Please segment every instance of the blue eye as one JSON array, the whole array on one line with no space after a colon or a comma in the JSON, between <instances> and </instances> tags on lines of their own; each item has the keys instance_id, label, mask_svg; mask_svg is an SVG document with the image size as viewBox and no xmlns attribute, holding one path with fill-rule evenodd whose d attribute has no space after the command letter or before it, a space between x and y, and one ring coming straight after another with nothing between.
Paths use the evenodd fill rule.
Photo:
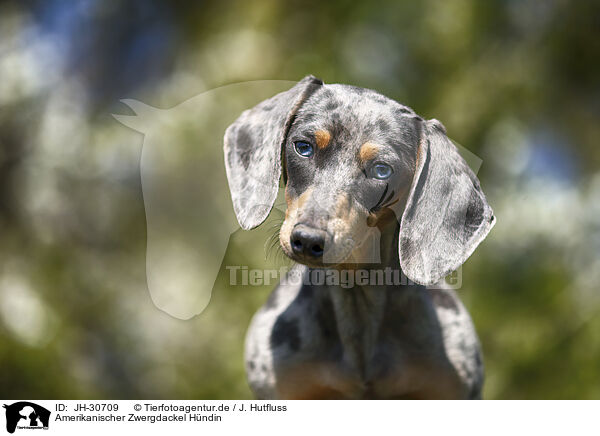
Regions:
<instances>
[{"instance_id":1,"label":"blue eye","mask_svg":"<svg viewBox=\"0 0 600 436\"><path fill-rule=\"evenodd\" d=\"M382 180L390 177L393 171L390 165L379 163L375 164L372 170L373 176L374 178Z\"/></svg>"},{"instance_id":2,"label":"blue eye","mask_svg":"<svg viewBox=\"0 0 600 436\"><path fill-rule=\"evenodd\" d=\"M311 157L314 153L314 149L312 145L306 142L302 141L298 141L294 143L295 150L299 156L306 157L306 158Z\"/></svg>"}]
</instances>

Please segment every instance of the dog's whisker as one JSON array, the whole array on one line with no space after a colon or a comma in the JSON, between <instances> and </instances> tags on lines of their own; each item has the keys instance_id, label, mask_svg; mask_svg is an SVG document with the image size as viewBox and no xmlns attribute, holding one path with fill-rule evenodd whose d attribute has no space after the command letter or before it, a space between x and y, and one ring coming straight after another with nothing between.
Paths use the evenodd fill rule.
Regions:
<instances>
[{"instance_id":1,"label":"dog's whisker","mask_svg":"<svg viewBox=\"0 0 600 436\"><path fill-rule=\"evenodd\" d=\"M370 209L371 214L372 213L376 212L379 208L380 204L384 201L384 198L388 190L389 185L387 183L385 187L385 188L379 200L374 207Z\"/></svg>"}]
</instances>

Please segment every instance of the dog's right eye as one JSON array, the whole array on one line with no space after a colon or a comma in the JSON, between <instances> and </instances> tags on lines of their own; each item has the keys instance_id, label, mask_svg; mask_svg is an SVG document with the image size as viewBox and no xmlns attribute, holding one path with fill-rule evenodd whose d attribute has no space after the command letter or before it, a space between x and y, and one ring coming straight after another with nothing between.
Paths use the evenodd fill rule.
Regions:
<instances>
[{"instance_id":1,"label":"dog's right eye","mask_svg":"<svg viewBox=\"0 0 600 436\"><path fill-rule=\"evenodd\" d=\"M294 143L294 147L297 154L301 156L306 158L311 157L314 153L314 149L312 145L307 142L302 141L298 141Z\"/></svg>"}]
</instances>

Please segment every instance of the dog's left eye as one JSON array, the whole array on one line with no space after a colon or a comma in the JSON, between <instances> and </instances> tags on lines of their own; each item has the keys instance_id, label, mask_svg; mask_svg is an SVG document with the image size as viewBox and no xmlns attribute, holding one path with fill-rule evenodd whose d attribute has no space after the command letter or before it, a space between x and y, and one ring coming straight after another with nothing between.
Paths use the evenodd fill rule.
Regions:
<instances>
[{"instance_id":1,"label":"dog's left eye","mask_svg":"<svg viewBox=\"0 0 600 436\"><path fill-rule=\"evenodd\" d=\"M298 141L294 143L295 151L301 156L306 158L311 157L314 153L314 149L312 145L306 142L302 141Z\"/></svg>"},{"instance_id":2,"label":"dog's left eye","mask_svg":"<svg viewBox=\"0 0 600 436\"><path fill-rule=\"evenodd\" d=\"M372 173L374 178L382 180L386 179L390 177L393 171L390 165L379 163L373 166Z\"/></svg>"}]
</instances>

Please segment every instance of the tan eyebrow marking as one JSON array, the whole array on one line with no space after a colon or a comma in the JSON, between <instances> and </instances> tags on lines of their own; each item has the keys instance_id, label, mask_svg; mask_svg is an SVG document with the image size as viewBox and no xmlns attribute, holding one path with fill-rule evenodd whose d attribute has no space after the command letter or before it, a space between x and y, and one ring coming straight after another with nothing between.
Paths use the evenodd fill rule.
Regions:
<instances>
[{"instance_id":1,"label":"tan eyebrow marking","mask_svg":"<svg viewBox=\"0 0 600 436\"><path fill-rule=\"evenodd\" d=\"M375 158L378 153L380 146L373 143L367 142L362 145L359 151L359 158L362 163L366 163L366 162Z\"/></svg>"},{"instance_id":2,"label":"tan eyebrow marking","mask_svg":"<svg viewBox=\"0 0 600 436\"><path fill-rule=\"evenodd\" d=\"M321 149L325 148L329 145L331 138L331 133L325 130L316 130L315 135L316 143L319 149Z\"/></svg>"}]
</instances>

